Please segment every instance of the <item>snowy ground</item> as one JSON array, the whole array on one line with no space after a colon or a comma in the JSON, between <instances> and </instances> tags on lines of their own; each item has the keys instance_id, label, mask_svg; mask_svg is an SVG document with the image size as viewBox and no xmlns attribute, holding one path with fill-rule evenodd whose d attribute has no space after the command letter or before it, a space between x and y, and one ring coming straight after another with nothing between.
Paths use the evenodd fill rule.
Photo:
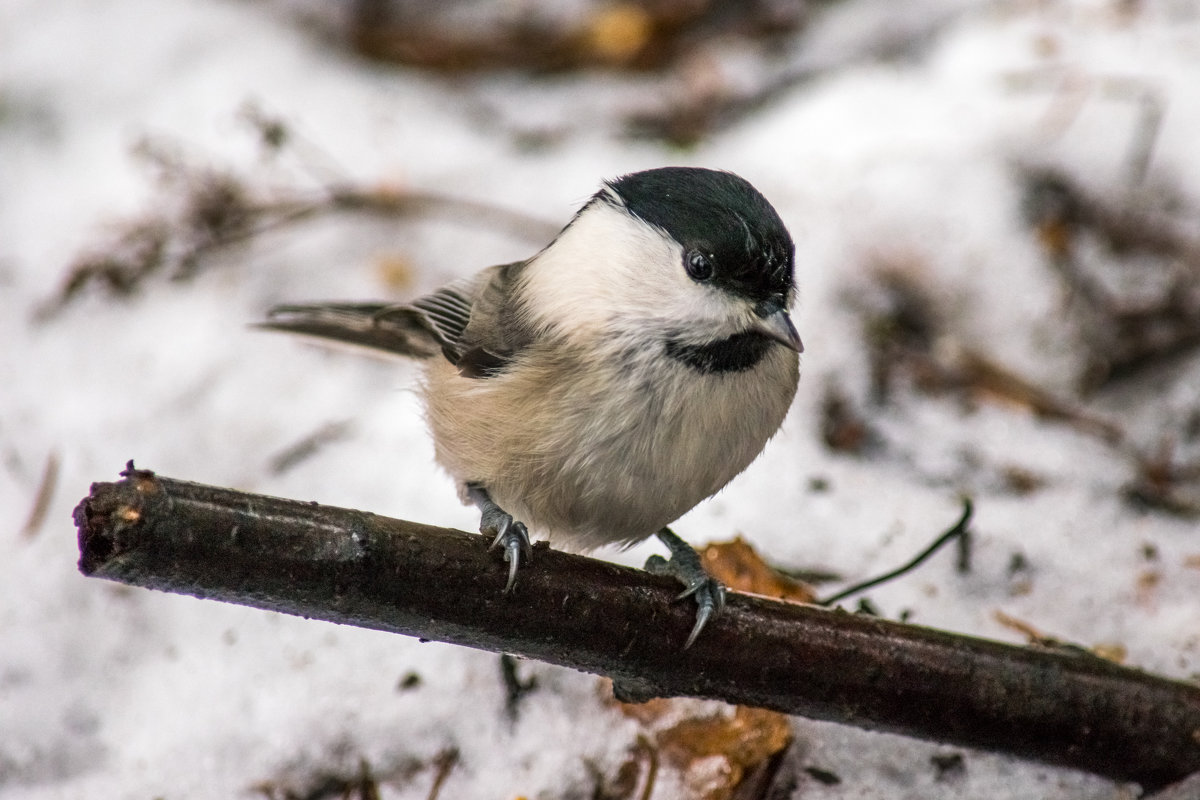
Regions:
<instances>
[{"instance_id":1,"label":"snowy ground","mask_svg":"<svg viewBox=\"0 0 1200 800\"><path fill-rule=\"evenodd\" d=\"M93 480L111 480L129 457L162 474L473 530L476 520L435 468L405 367L321 350L246 329L276 301L407 296L484 266L530 255L542 242L444 219L380 223L346 216L286 230L220 254L190 283L152 279L128 301L92 293L48 319L37 315L76 258L110 240L113 227L166 201L130 148L144 137L181 146L194 160L285 185L311 185L314 161L352 181L452 193L563 223L604 177L671 162L723 167L746 176L774 202L798 241L799 327L807 347L800 392L783 431L745 475L676 526L697 544L742 534L773 562L866 577L908 559L956 516L959 491L974 492L978 510L973 571L956 573L950 553L869 596L883 614L992 638L1022 641L994 617L999 610L1064 640L1125 652L1126 663L1182 679L1200 672L1200 546L1195 518L1133 508L1120 494L1133 475L1128 458L1072 425L1041 420L1014 404L931 398L901 384L888 406L870 409L861 305L875 267L907 268L934 289L956 346L982 351L1035 384L1070 398L1089 345L1021 211L1018 163L1052 164L1108 196L1124 193L1142 94L1151 91L1165 110L1143 186L1172 188L1184 209L1200 201L1200 3L1052 2L845 3L812 38L813 53L843 53L884 30L918 30L924 18L944 20L908 59L885 64L851 58L686 152L621 136L614 117L625 96L648 89L596 75L533 83L517 77L450 80L369 65L317 39L278 5L171 0L7 1L0 9L0 501L9 523L0 534L0 798L229 798L314 787L320 774L352 775L367 762L388 799L427 797L439 753L458 750L440 797L590 797L593 771L611 776L634 744L636 725L609 706L595 677L527 662L520 669L539 683L510 721L496 655L92 581L78 575L71 510ZM797 798L1120 798L1126 789L1094 777L967 751L963 770L939 774L930 759L954 749L796 719L803 764L839 776L840 784L805 779ZM1200 438L1200 356L1188 352L1088 396L1086 409L1120 423L1147 452L1170 440L1183 458ZM820 439L822 396L836 384L868 415L883 444L867 458L831 452ZM248 101L287 121L317 155L266 164L242 113ZM345 433L290 470L272 471L273 458L333 422ZM61 464L45 521L22 531L50 458ZM553 133L544 147L523 147L519 129ZM601 555L640 564L652 547ZM1012 474L1036 475L1033 491L1014 490ZM395 264L410 264L411 284L398 288Z\"/></svg>"}]
</instances>

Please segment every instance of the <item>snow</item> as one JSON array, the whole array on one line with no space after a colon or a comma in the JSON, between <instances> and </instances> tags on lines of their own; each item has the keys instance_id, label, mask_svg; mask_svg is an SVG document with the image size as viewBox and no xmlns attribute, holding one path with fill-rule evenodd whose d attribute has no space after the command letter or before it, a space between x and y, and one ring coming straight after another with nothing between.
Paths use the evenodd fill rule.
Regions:
<instances>
[{"instance_id":1,"label":"snow","mask_svg":"<svg viewBox=\"0 0 1200 800\"><path fill-rule=\"evenodd\" d=\"M415 188L481 200L562 224L604 177L671 162L723 167L746 176L774 202L798 241L799 327L806 345L800 393L781 433L746 473L675 526L696 544L742 534L773 562L866 577L905 561L955 519L960 490L976 496L974 569L959 575L949 553L869 595L882 613L974 635L1020 642L994 615L999 610L1073 643L1124 646L1129 664L1182 679L1200 672L1200 575L1195 521L1131 508L1119 495L1131 475L1127 458L1086 434L1011 406L985 403L974 409L898 389L896 404L871 416L888 446L878 459L833 454L820 442L820 401L832 381L861 402L868 379L857 302L877 267L913 264L950 314L958 345L980 349L1039 386L1069 394L1082 368L1081 331L1060 308L1055 279L1021 216L1014 164L1049 163L1113 194L1121 192L1139 107L1111 87L1151 91L1166 109L1146 181L1173 185L1188 202L1199 195L1200 7L1192 2L923 3L907 13L886 2L847 2L822 17L817 61L842 65L796 85L763 109L687 151L622 137L616 116L655 94L648 82L587 73L532 83L516 74L453 80L362 63L292 21L285 4L151 0L10 0L0 8L0 500L10 524L0 538L0 798L246 798L265 782L302 788L322 773L354 774L365 759L389 798L425 798L438 752L458 750L441 797L588 797L591 767L611 775L634 744L636 725L612 708L596 678L531 662L520 666L539 683L510 721L496 655L83 579L69 514L92 480L113 480L126 459L173 477L334 504L471 530L477 521L436 468L413 392L414 370L254 332L247 327L277 301L398 296L378 266L389 257L414 265L410 294L536 250L542 243L442 219L381 223L341 217L279 232L223 253L193 282L150 279L140 295L119 301L93 293L47 320L36 317L76 257L107 242L118 224L163 202L164 192L129 152L139 140L175 143L193 160L292 186L312 186L312 161L358 183ZM1095 777L966 750L964 775L938 782L929 759L952 748L797 719L803 762L841 776L836 786L807 780L795 796L826 798L1113 798L1121 788ZM1146 449L1179 432L1200 398L1200 359L1195 352L1084 401L1092 411L1122 421ZM247 102L287 121L310 148L310 158L266 165L243 116ZM918 16L943 22L904 60L835 59L870 38L923 28ZM277 454L333 422L346 433L289 471L271 472ZM20 532L51 455L62 460L47 519L32 535ZM1008 465L1039 475L1045 486L1025 496L1006 490L997 476ZM529 149L516 140L524 133L552 134L549 145ZM653 547L600 556L640 564ZM1030 566L1013 575L1015 554Z\"/></svg>"}]
</instances>

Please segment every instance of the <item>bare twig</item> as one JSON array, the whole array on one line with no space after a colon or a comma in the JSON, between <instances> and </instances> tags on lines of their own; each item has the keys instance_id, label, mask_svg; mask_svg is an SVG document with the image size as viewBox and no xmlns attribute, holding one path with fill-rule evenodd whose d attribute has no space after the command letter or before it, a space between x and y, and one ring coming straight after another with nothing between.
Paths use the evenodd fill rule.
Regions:
<instances>
[{"instance_id":1,"label":"bare twig","mask_svg":"<svg viewBox=\"0 0 1200 800\"><path fill-rule=\"evenodd\" d=\"M1136 441L1117 418L1092 412L1084 403L1040 387L979 350L963 345L937 312L930 288L921 281L916 270L885 266L875 274L875 292L861 305L871 371L870 399L881 404L889 402L898 375L903 375L919 390L933 394L951 393L965 400L997 401L1023 408L1042 419L1061 423L1102 443L1128 462L1133 475L1120 493L1131 504L1188 518L1200 517L1200 461L1175 455L1175 443L1200 436L1200 412L1195 413L1196 424L1181 417L1178 432L1169 432L1154 450ZM1140 351L1130 364L1160 360L1200 341L1200 237L1192 248L1190 279L1180 272L1177 285L1166 296L1171 302L1154 310L1123 316L1105 296L1100 283L1073 285L1073 290L1097 308L1106 303L1112 307L1097 316L1105 321L1098 327L1119 332L1136 317L1144 322L1157 319L1150 327L1159 333L1173 329L1180 337L1160 340L1165 348L1152 354ZM823 432L826 444L836 451L854 453L887 445L837 386L830 386L823 409ZM1048 178L1037 201L1048 220L1071 220L1083 212L1075 210L1074 189L1054 189ZM1037 489L1039 478L1018 467L1003 468L1005 482L1016 492ZM1069 254L1070 237L1058 222L1047 237L1059 254ZM1141 335L1117 333L1127 343ZM1102 333L1087 337L1091 348ZM1145 244L1125 243L1135 249Z\"/></svg>"},{"instance_id":2,"label":"bare twig","mask_svg":"<svg viewBox=\"0 0 1200 800\"><path fill-rule=\"evenodd\" d=\"M243 178L228 172L190 166L186 161L171 162L167 156L157 156L170 174L175 195L169 195L144 217L126 223L113 241L82 256L70 267L58 293L40 306L34 317L44 320L53 317L95 284L118 296L133 294L152 275L164 275L171 280L189 280L200 271L207 258L261 236L332 214L371 214L387 218L414 218L437 217L474 226L485 226L540 245L554 237L560 227L536 217L483 202L436 193L336 183L315 191L291 190L265 198Z\"/></svg>"},{"instance_id":3,"label":"bare twig","mask_svg":"<svg viewBox=\"0 0 1200 800\"><path fill-rule=\"evenodd\" d=\"M1006 76L1006 83L1015 91L1041 90L1051 93L1052 102L1046 111L1039 127L1043 135L1050 139L1059 139L1078 118L1085 104L1098 98L1134 105L1137 117L1125 154L1125 172L1130 185L1139 184L1146 178L1162 126L1168 103L1162 89L1153 82L1131 75L1107 75L1062 68L1058 66L1014 73Z\"/></svg>"},{"instance_id":4,"label":"bare twig","mask_svg":"<svg viewBox=\"0 0 1200 800\"><path fill-rule=\"evenodd\" d=\"M429 792L426 800L437 800L443 785L452 770L459 762L460 754L457 748L452 747L440 751L435 757L432 763L435 771Z\"/></svg>"},{"instance_id":5,"label":"bare twig","mask_svg":"<svg viewBox=\"0 0 1200 800\"><path fill-rule=\"evenodd\" d=\"M884 574L853 585L817 602L821 606L831 606L843 599L860 593L901 576L917 567L949 542L953 540L963 540L969 536L969 526L973 513L973 504L970 498L963 498L963 510L960 519L948 530L940 535L919 554L903 565Z\"/></svg>"},{"instance_id":6,"label":"bare twig","mask_svg":"<svg viewBox=\"0 0 1200 800\"><path fill-rule=\"evenodd\" d=\"M351 422L344 420L327 423L274 455L267 466L271 474L278 475L284 474L311 457L327 445L345 438L351 429Z\"/></svg>"},{"instance_id":7,"label":"bare twig","mask_svg":"<svg viewBox=\"0 0 1200 800\"><path fill-rule=\"evenodd\" d=\"M41 479L30 512L22 529L22 535L27 538L33 538L41 529L54 496L56 490L60 468L60 460L57 453L51 452L47 458Z\"/></svg>"},{"instance_id":8,"label":"bare twig","mask_svg":"<svg viewBox=\"0 0 1200 800\"><path fill-rule=\"evenodd\" d=\"M1179 192L1168 186L1142 187L1109 197L1089 189L1079 180L1058 169L1032 166L1020 168L1025 194L1022 209L1069 294L1086 329L1088 368L1084 389L1094 387L1200 345L1200 237L1193 223L1195 211L1179 198ZM1089 249L1099 249L1104 257L1087 256Z\"/></svg>"},{"instance_id":9,"label":"bare twig","mask_svg":"<svg viewBox=\"0 0 1200 800\"><path fill-rule=\"evenodd\" d=\"M670 578L539 547L510 595L501 591L506 570L485 537L347 510L165 479L130 466L117 483L96 483L76 510L83 573L137 585L523 656L610 676L621 699L679 695L706 697L1017 755L1158 788L1200 769L1200 688L1121 667L1091 656L1014 646L843 612L731 593L727 608L686 653L681 646L694 620L691 605L672 602L679 589Z\"/></svg>"}]
</instances>

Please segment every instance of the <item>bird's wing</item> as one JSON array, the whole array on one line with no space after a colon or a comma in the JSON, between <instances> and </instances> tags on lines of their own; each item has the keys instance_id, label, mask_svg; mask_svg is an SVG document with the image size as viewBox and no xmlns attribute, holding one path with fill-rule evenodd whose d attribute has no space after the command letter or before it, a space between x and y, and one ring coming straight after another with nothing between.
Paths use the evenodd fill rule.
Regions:
<instances>
[{"instance_id":1,"label":"bird's wing","mask_svg":"<svg viewBox=\"0 0 1200 800\"><path fill-rule=\"evenodd\" d=\"M413 358L428 358L437 354L442 347L423 317L414 311L400 312L401 307L378 303L322 303L316 304L276 306L269 311L267 320L254 326L263 329L290 332L360 346Z\"/></svg>"},{"instance_id":2,"label":"bird's wing","mask_svg":"<svg viewBox=\"0 0 1200 800\"><path fill-rule=\"evenodd\" d=\"M534 335L518 310L513 290L525 261L488 268L471 279L469 312L451 317L455 327L445 329L451 340L443 352L464 376L476 378L489 377L502 371L513 358L532 341ZM413 306L426 302L447 306L455 303L453 298L440 298L441 291L415 302Z\"/></svg>"},{"instance_id":3,"label":"bird's wing","mask_svg":"<svg viewBox=\"0 0 1200 800\"><path fill-rule=\"evenodd\" d=\"M474 276L453 282L432 293L406 304L356 303L330 303L278 306L270 310L267 320L256 327L308 335L415 358L430 358L440 352L466 376L483 377L498 372L528 340L523 327L516 323L510 296L512 283L524 261L485 269Z\"/></svg>"}]
</instances>

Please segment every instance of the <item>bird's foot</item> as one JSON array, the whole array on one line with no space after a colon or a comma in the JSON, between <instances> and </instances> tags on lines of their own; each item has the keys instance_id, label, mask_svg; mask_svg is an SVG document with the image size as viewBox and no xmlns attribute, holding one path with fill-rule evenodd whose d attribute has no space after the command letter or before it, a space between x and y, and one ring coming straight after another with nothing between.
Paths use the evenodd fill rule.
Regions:
<instances>
[{"instance_id":1,"label":"bird's foot","mask_svg":"<svg viewBox=\"0 0 1200 800\"><path fill-rule=\"evenodd\" d=\"M509 593L514 587L522 553L528 558L533 551L526 526L505 512L499 510L495 515L484 514L481 519L480 533L496 533L489 549L502 548L505 560L509 565L508 575L504 591Z\"/></svg>"},{"instance_id":2,"label":"bird's foot","mask_svg":"<svg viewBox=\"0 0 1200 800\"><path fill-rule=\"evenodd\" d=\"M489 549L502 548L504 559L509 565L508 576L504 592L510 592L514 586L522 554L529 558L533 552L526 525L516 520L496 504L485 489L476 485L469 485L467 491L469 497L481 512L480 533L495 536Z\"/></svg>"},{"instance_id":3,"label":"bird's foot","mask_svg":"<svg viewBox=\"0 0 1200 800\"><path fill-rule=\"evenodd\" d=\"M645 564L645 569L653 574L671 576L683 583L685 588L675 599L680 599L693 596L698 606L695 623L684 645L684 650L691 646L710 619L721 611L725 604L725 585L705 571L698 553L668 528L663 528L656 536L672 551L669 561L657 555L651 556Z\"/></svg>"}]
</instances>

